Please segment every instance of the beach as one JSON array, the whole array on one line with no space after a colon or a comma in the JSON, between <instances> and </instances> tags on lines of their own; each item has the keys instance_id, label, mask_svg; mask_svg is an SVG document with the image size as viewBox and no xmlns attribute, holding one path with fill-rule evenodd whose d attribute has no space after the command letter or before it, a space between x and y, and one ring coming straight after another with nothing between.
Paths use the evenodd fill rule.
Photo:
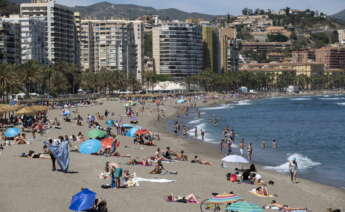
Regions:
<instances>
[{"instance_id":1,"label":"beach","mask_svg":"<svg viewBox=\"0 0 345 212\"><path fill-rule=\"evenodd\" d=\"M248 192L256 185L232 183L226 180L226 174L233 170L220 168L220 160L222 156L213 145L198 141L187 139L173 135L167 132L167 119L171 119L179 113L183 106L177 105L172 98L159 107L164 110L166 117L157 121L156 107L155 103L146 103L144 115L139 114L138 118L140 126L160 133L160 141L156 141L157 147L134 145L130 137L119 136L118 139L121 143L119 151L122 155L130 154L134 158L140 159L153 155L158 146L164 151L167 146L177 152L183 149L190 159L196 154L202 159L212 162L215 166L208 166L182 161L171 163L164 163L164 167L170 170L177 171L178 175L154 175L148 174L154 167L133 166L125 165L129 158L123 157L109 157L89 155L84 155L77 152L70 152L71 160L70 173L52 172L50 159L29 159L19 157L21 153L29 150L42 151L42 142L50 138L55 138L60 135L66 135L70 136L79 132L86 133L89 129L84 121L83 126L77 126L74 121L70 122L62 121L61 110L49 110L48 117L52 120L56 117L61 120L62 129L50 129L42 136L38 135L30 145L18 145L6 147L0 157L1 172L0 177L0 212L15 212L20 211L31 212L56 212L67 211L72 196L83 188L88 188L97 193L97 197L107 200L109 211L200 211L199 205L167 202L165 198L168 194L183 195L194 193L200 201L210 197L212 192L225 193L232 191L246 201L262 205L269 204L273 199L280 203L295 207L300 207L322 212L329 208L345 210L345 190L298 178L299 184L291 184L289 176L265 170L257 164L258 171L266 181L271 180L275 182L273 186L269 186L270 193L278 195L273 198L265 198L256 196ZM175 180L175 182L165 183L140 182L140 186L120 189L102 189L101 185L109 182L107 180L102 180L97 177L103 170L106 161L117 162L123 168L135 173L139 177L151 179L156 178ZM103 105L96 105L78 108L80 114L85 118L88 114L103 113L106 109L116 114L111 119L117 119L119 115L123 115L125 110L123 106L126 102L118 100L110 101L105 99L100 101ZM206 103L201 103L197 106L217 104L219 100L211 100ZM140 106L135 106L133 110L139 110ZM104 126L105 121L99 121Z\"/></svg>"}]
</instances>

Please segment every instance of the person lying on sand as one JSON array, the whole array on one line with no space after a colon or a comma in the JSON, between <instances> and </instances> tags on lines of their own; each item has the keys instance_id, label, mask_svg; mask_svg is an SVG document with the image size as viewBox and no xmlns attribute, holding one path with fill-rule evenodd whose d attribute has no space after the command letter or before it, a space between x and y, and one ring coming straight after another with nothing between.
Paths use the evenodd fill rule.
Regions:
<instances>
[{"instance_id":1,"label":"person lying on sand","mask_svg":"<svg viewBox=\"0 0 345 212\"><path fill-rule=\"evenodd\" d=\"M176 154L176 158L174 159L178 160L183 161L188 161L188 156L184 154L184 150L182 150L181 149L180 154Z\"/></svg>"},{"instance_id":2,"label":"person lying on sand","mask_svg":"<svg viewBox=\"0 0 345 212\"><path fill-rule=\"evenodd\" d=\"M198 164L213 166L213 164L211 162L203 160L200 160L197 155L195 155L193 160L191 160L191 163L200 163Z\"/></svg>"},{"instance_id":3,"label":"person lying on sand","mask_svg":"<svg viewBox=\"0 0 345 212\"><path fill-rule=\"evenodd\" d=\"M191 194L184 196L175 196L172 194L168 195L166 200L170 202L174 202L187 203L193 203L198 204L200 203L196 197L192 192Z\"/></svg>"},{"instance_id":4,"label":"person lying on sand","mask_svg":"<svg viewBox=\"0 0 345 212\"><path fill-rule=\"evenodd\" d=\"M281 210L279 211L288 212L297 210L306 211L307 211L307 208L291 208L287 206L289 205L285 205L277 203L275 200L272 200L271 204L267 205L264 206L264 209Z\"/></svg>"},{"instance_id":5,"label":"person lying on sand","mask_svg":"<svg viewBox=\"0 0 345 212\"><path fill-rule=\"evenodd\" d=\"M152 165L152 160L150 159L136 160L138 159L133 159L127 162L128 165L139 165L148 166L152 166L153 164Z\"/></svg>"},{"instance_id":6,"label":"person lying on sand","mask_svg":"<svg viewBox=\"0 0 345 212\"><path fill-rule=\"evenodd\" d=\"M157 165L155 167L150 173L151 174L177 174L177 172L175 171L170 171L164 168L162 164L162 160L158 160L160 161L157 161Z\"/></svg>"},{"instance_id":7,"label":"person lying on sand","mask_svg":"<svg viewBox=\"0 0 345 212\"><path fill-rule=\"evenodd\" d=\"M28 150L30 151L27 153L23 153L22 152L21 157L32 158L48 159L50 159L50 155L46 153L42 153L36 152L32 150Z\"/></svg>"}]
</instances>

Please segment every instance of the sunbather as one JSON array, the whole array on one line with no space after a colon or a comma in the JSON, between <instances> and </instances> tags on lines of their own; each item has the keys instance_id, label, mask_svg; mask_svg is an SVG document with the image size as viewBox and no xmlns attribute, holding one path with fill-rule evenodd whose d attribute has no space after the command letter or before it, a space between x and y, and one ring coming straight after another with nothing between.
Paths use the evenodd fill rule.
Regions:
<instances>
[{"instance_id":1,"label":"sunbather","mask_svg":"<svg viewBox=\"0 0 345 212\"><path fill-rule=\"evenodd\" d=\"M50 159L50 158L49 154L45 153L42 153L36 152L32 150L31 150L27 153L23 153L22 152L21 157L32 158L48 159Z\"/></svg>"},{"instance_id":2,"label":"sunbather","mask_svg":"<svg viewBox=\"0 0 345 212\"><path fill-rule=\"evenodd\" d=\"M133 159L127 162L128 165L139 165L148 166L152 166L152 160L148 159L139 160L135 159Z\"/></svg>"},{"instance_id":3,"label":"sunbather","mask_svg":"<svg viewBox=\"0 0 345 212\"><path fill-rule=\"evenodd\" d=\"M191 194L184 196L180 197L182 196L173 196L173 194L171 194L167 197L167 201L173 202L188 203L193 203L198 204L200 203L196 197L192 192Z\"/></svg>"},{"instance_id":4,"label":"sunbather","mask_svg":"<svg viewBox=\"0 0 345 212\"><path fill-rule=\"evenodd\" d=\"M184 154L184 150L181 150L180 154L177 154L176 156L176 160L187 161L188 161L188 156Z\"/></svg>"},{"instance_id":5,"label":"sunbather","mask_svg":"<svg viewBox=\"0 0 345 212\"><path fill-rule=\"evenodd\" d=\"M278 210L285 212L302 211L307 211L307 208L291 208L287 206L289 205L285 205L277 203L275 200L272 200L271 204L264 206L265 209L269 209Z\"/></svg>"},{"instance_id":6,"label":"sunbather","mask_svg":"<svg viewBox=\"0 0 345 212\"><path fill-rule=\"evenodd\" d=\"M26 135L23 133L19 135L14 138L14 144L28 144L28 142L26 140Z\"/></svg>"},{"instance_id":7,"label":"sunbather","mask_svg":"<svg viewBox=\"0 0 345 212\"><path fill-rule=\"evenodd\" d=\"M152 174L161 174L163 170L167 170L163 167L162 162L161 160L158 160L157 164L154 169L149 173Z\"/></svg>"},{"instance_id":8,"label":"sunbather","mask_svg":"<svg viewBox=\"0 0 345 212\"><path fill-rule=\"evenodd\" d=\"M203 160L200 160L197 155L195 155L193 160L191 160L191 163L198 163L204 165L208 165L213 166L213 164L211 162Z\"/></svg>"}]
</instances>

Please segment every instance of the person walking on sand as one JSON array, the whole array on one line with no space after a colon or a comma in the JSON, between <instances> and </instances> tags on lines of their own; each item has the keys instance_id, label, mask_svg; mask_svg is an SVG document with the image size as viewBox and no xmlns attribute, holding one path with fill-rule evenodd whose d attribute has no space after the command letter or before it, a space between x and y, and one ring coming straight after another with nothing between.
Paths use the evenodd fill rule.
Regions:
<instances>
[{"instance_id":1,"label":"person walking on sand","mask_svg":"<svg viewBox=\"0 0 345 212\"><path fill-rule=\"evenodd\" d=\"M199 128L195 127L194 132L196 139L198 136L198 129Z\"/></svg>"},{"instance_id":2,"label":"person walking on sand","mask_svg":"<svg viewBox=\"0 0 345 212\"><path fill-rule=\"evenodd\" d=\"M232 152L232 143L233 143L231 139L228 138L227 140L228 148L228 154L229 156Z\"/></svg>"},{"instance_id":3,"label":"person walking on sand","mask_svg":"<svg viewBox=\"0 0 345 212\"><path fill-rule=\"evenodd\" d=\"M244 156L244 152L245 144L244 139L242 138L239 146L240 148L240 155L243 156Z\"/></svg>"},{"instance_id":4,"label":"person walking on sand","mask_svg":"<svg viewBox=\"0 0 345 212\"><path fill-rule=\"evenodd\" d=\"M202 141L204 141L205 135L205 131L201 129L201 135Z\"/></svg>"},{"instance_id":5,"label":"person walking on sand","mask_svg":"<svg viewBox=\"0 0 345 212\"><path fill-rule=\"evenodd\" d=\"M293 183L297 183L296 178L297 180L297 173L298 167L297 163L296 158L293 158L293 160L290 160L289 163L289 171L291 179L292 184Z\"/></svg>"},{"instance_id":6,"label":"person walking on sand","mask_svg":"<svg viewBox=\"0 0 345 212\"><path fill-rule=\"evenodd\" d=\"M253 150L252 143L250 143L247 147L247 152L248 160L252 161L250 160L252 160Z\"/></svg>"},{"instance_id":7,"label":"person walking on sand","mask_svg":"<svg viewBox=\"0 0 345 212\"><path fill-rule=\"evenodd\" d=\"M225 139L221 139L220 146L220 152L223 152L223 146L225 142Z\"/></svg>"}]
</instances>

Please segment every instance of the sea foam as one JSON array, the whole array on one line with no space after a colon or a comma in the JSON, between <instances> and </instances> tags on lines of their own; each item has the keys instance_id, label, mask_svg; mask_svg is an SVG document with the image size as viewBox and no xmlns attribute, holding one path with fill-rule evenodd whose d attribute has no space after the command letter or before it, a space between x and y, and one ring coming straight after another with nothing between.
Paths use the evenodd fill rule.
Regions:
<instances>
[{"instance_id":1,"label":"sea foam","mask_svg":"<svg viewBox=\"0 0 345 212\"><path fill-rule=\"evenodd\" d=\"M292 98L289 100L294 101L307 101L312 99L310 98L304 97L301 97L297 98Z\"/></svg>"},{"instance_id":2,"label":"sea foam","mask_svg":"<svg viewBox=\"0 0 345 212\"><path fill-rule=\"evenodd\" d=\"M251 104L250 100L242 100L238 101L239 102L235 105L251 105Z\"/></svg>"},{"instance_id":3,"label":"sea foam","mask_svg":"<svg viewBox=\"0 0 345 212\"><path fill-rule=\"evenodd\" d=\"M287 159L289 161L294 159L295 157L298 167L298 169L302 171L313 167L316 166L321 165L321 163L312 161L311 159L298 153L293 153L295 154L291 154ZM287 162L278 166L265 166L264 168L269 170L273 170L278 172L285 173L289 172L289 162Z\"/></svg>"},{"instance_id":4,"label":"sea foam","mask_svg":"<svg viewBox=\"0 0 345 212\"><path fill-rule=\"evenodd\" d=\"M337 105L341 106L345 106L345 102L340 102L342 103L337 103Z\"/></svg>"},{"instance_id":5,"label":"sea foam","mask_svg":"<svg viewBox=\"0 0 345 212\"><path fill-rule=\"evenodd\" d=\"M199 110L218 110L232 108L233 106L229 104L222 104L222 105L214 107L208 107L202 108Z\"/></svg>"}]
</instances>

